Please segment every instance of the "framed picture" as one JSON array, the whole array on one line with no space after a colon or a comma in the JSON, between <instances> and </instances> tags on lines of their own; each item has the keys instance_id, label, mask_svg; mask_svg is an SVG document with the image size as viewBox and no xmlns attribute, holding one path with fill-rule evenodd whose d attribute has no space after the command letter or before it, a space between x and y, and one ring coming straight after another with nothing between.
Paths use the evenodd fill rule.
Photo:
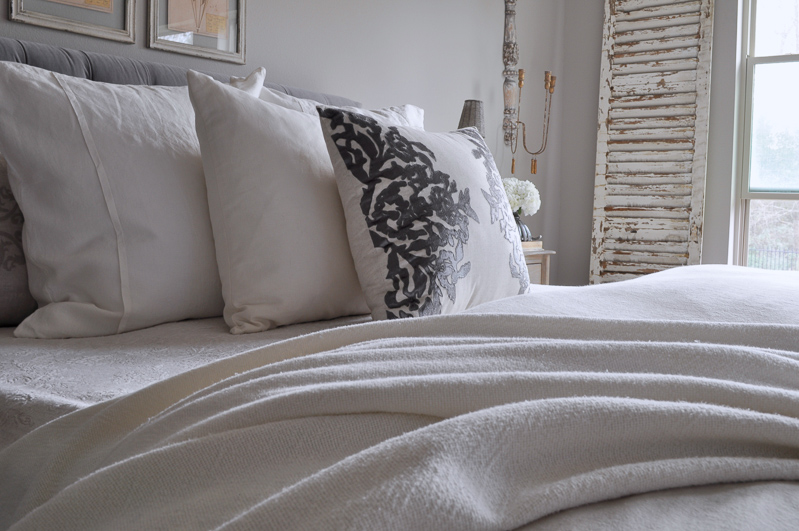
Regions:
<instances>
[{"instance_id":1,"label":"framed picture","mask_svg":"<svg viewBox=\"0 0 799 531\"><path fill-rule=\"evenodd\" d=\"M245 0L150 0L149 13L149 46L152 48L241 64L245 63Z\"/></svg>"},{"instance_id":2,"label":"framed picture","mask_svg":"<svg viewBox=\"0 0 799 531\"><path fill-rule=\"evenodd\" d=\"M10 20L97 37L128 43L135 43L135 0L10 0Z\"/></svg>"}]
</instances>

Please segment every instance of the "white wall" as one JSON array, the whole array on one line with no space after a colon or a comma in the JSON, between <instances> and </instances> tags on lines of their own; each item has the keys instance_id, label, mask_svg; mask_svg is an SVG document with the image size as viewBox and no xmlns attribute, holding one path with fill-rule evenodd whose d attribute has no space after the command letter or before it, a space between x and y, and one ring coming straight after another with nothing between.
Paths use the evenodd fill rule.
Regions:
<instances>
[{"instance_id":1,"label":"white wall","mask_svg":"<svg viewBox=\"0 0 799 531\"><path fill-rule=\"evenodd\" d=\"M739 109L739 95L737 85L741 75L741 49L740 44L743 2L739 0L716 0L714 18L713 61L711 76L711 95L706 196L705 201L705 220L702 257L702 263L733 263L733 233L737 179L737 134L735 117Z\"/></svg>"},{"instance_id":2,"label":"white wall","mask_svg":"<svg viewBox=\"0 0 799 531\"><path fill-rule=\"evenodd\" d=\"M265 66L271 81L349 96L371 107L410 103L425 107L427 130L448 130L456 127L464 99L483 99L486 105L487 141L504 176L510 176L511 152L501 141L504 2L497 0L252 0L248 1L247 66L204 60L146 48L146 0L137 0L137 44L129 45L0 20L0 35L85 50L242 76L258 66ZM542 211L526 220L534 233L543 235L546 248L557 250L551 277L554 284L585 284L588 279L600 58L604 0L519 0L517 8L517 27L521 66L527 74L521 118L529 125L531 145L536 144L543 111L542 71L551 69L558 77L548 150L539 159L539 174L529 176L529 158L519 156L517 177L531 179L542 193ZM736 64L737 0L716 1L713 76L704 258L706 262L726 262L730 249L731 187Z\"/></svg>"}]
</instances>

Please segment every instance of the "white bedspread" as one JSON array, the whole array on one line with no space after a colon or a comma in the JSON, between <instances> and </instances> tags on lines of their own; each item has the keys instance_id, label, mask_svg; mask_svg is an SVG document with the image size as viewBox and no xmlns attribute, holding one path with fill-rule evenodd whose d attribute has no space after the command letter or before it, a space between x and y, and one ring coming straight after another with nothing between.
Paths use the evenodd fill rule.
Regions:
<instances>
[{"instance_id":1,"label":"white bedspread","mask_svg":"<svg viewBox=\"0 0 799 531\"><path fill-rule=\"evenodd\" d=\"M799 323L799 273L766 274L721 266L678 269L632 282L591 288L547 288L459 315L367 324L326 331L238 355L182 374L128 395L77 411L39 428L0 453L0 528L33 529L514 529L536 521L545 529L577 527L602 514L602 505L585 505L649 492L638 500L658 508L674 507L657 490L752 481L724 499L744 493L762 529L795 529L799 518ZM669 521L656 521L660 528L683 529L684 518L669 528ZM713 302L693 299L696 293L714 297Z\"/></svg>"},{"instance_id":2,"label":"white bedspread","mask_svg":"<svg viewBox=\"0 0 799 531\"><path fill-rule=\"evenodd\" d=\"M0 328L0 450L27 433L53 419L72 411L135 391L158 381L214 361L276 342L325 329L370 320L368 315L282 327L261 333L233 336L222 318L182 321L113 336L56 340L14 338L12 328Z\"/></svg>"}]
</instances>

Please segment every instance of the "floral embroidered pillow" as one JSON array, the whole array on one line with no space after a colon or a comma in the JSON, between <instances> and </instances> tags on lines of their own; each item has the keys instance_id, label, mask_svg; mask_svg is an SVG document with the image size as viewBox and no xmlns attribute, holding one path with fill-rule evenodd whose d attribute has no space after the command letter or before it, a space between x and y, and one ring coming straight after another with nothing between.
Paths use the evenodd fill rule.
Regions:
<instances>
[{"instance_id":1,"label":"floral embroidered pillow","mask_svg":"<svg viewBox=\"0 0 799 531\"><path fill-rule=\"evenodd\" d=\"M528 292L529 280L518 231L492 155L474 128L445 133L433 133L407 127L383 125L365 115L321 106L319 112L345 214L348 238L358 277L374 319L386 319L455 313L484 302Z\"/></svg>"}]
</instances>

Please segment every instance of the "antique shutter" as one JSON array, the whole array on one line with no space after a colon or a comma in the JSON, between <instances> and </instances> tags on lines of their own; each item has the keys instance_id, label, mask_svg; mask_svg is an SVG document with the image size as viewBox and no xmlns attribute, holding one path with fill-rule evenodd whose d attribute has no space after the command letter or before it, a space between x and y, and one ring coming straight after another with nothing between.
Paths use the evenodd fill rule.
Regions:
<instances>
[{"instance_id":1,"label":"antique shutter","mask_svg":"<svg viewBox=\"0 0 799 531\"><path fill-rule=\"evenodd\" d=\"M590 282L599 283L627 279L677 266L700 263L701 252L709 106L713 0L606 0L606 8L599 107L599 119Z\"/></svg>"}]
</instances>

